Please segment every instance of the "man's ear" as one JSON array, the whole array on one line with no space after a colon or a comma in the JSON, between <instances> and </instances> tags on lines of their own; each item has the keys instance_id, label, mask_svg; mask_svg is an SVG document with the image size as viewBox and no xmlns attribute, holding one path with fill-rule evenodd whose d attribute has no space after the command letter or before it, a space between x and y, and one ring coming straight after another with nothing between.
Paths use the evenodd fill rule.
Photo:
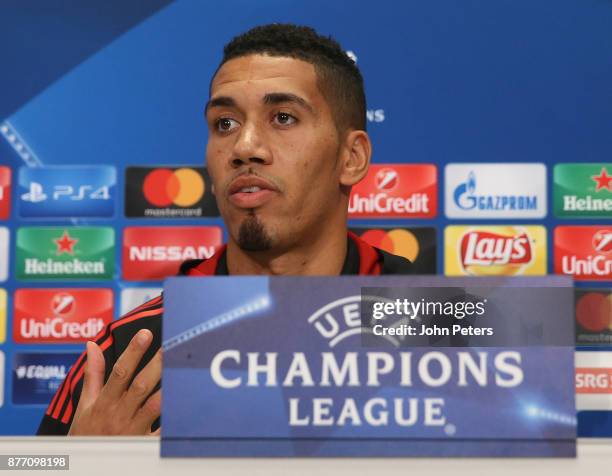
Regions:
<instances>
[{"instance_id":1,"label":"man's ear","mask_svg":"<svg viewBox=\"0 0 612 476\"><path fill-rule=\"evenodd\" d=\"M372 149L371 142L367 133L362 130L354 130L347 133L341 150L340 165L340 184L344 186L351 186L360 182L367 173L370 162Z\"/></svg>"}]
</instances>

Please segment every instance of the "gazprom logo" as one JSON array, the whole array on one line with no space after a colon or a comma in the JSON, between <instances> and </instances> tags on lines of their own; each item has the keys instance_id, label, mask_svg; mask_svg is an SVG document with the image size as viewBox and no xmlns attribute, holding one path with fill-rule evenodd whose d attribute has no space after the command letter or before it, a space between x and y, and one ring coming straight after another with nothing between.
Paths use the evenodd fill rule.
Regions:
<instances>
[{"instance_id":1,"label":"gazprom logo","mask_svg":"<svg viewBox=\"0 0 612 476\"><path fill-rule=\"evenodd\" d=\"M542 164L449 164L446 168L446 209L448 218L543 218L546 214L546 167Z\"/></svg>"},{"instance_id":2,"label":"gazprom logo","mask_svg":"<svg viewBox=\"0 0 612 476\"><path fill-rule=\"evenodd\" d=\"M476 177L474 172L470 171L468 175L467 181L456 187L454 194L454 200L457 206L464 210L473 210L477 205L477 200L474 194L476 189Z\"/></svg>"},{"instance_id":3,"label":"gazprom logo","mask_svg":"<svg viewBox=\"0 0 612 476\"><path fill-rule=\"evenodd\" d=\"M538 197L535 195L476 195L476 176L474 171L470 171L466 181L457 186L454 192L454 200L456 205L463 210L475 210L484 211L493 210L497 211L516 210L538 210Z\"/></svg>"}]
</instances>

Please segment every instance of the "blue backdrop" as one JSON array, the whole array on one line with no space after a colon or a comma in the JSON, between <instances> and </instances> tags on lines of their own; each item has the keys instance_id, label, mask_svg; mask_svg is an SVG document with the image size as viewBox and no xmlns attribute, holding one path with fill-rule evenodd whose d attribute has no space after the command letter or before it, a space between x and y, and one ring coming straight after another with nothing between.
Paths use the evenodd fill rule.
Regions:
<instances>
[{"instance_id":1,"label":"blue backdrop","mask_svg":"<svg viewBox=\"0 0 612 476\"><path fill-rule=\"evenodd\" d=\"M369 114L368 129L374 143L374 163L428 162L438 164L439 206L437 218L426 220L402 220L402 224L436 226L439 248L437 270L443 273L443 228L451 222L443 216L443 165L452 162L544 162L548 167L549 212L545 219L514 221L548 226L548 268L552 271L552 228L559 223L578 223L574 220L558 220L552 216L552 164L567 162L609 162L612 155L612 3L604 0L463 0L394 1L236 0L228 4L198 0L162 1L7 1L0 5L0 123L6 133L0 139L0 164L11 166L15 183L19 165L106 164L117 166L118 207L114 218L94 222L115 228L118 243L125 225L222 224L219 218L180 220L125 219L123 212L124 171L130 165L202 165L207 134L203 113L210 79L219 62L223 45L236 34L261 23L290 22L312 25L321 33L333 35L347 49L354 53L365 78ZM0 413L0 434L33 434L44 410L44 405L16 405L11 401L13 357L17 352L79 352L81 345L28 345L12 343L12 295L17 288L50 285L15 281L15 229L30 224L17 218L15 195L10 220L1 223L12 231L8 281L1 285L9 294L6 341L0 345L4 357L4 398ZM582 412L579 429L582 434L612 435L612 416L603 412ZM119 308L119 290L127 284L118 279L102 285L115 289L116 315ZM35 225L92 224L84 220L46 220ZM399 224L388 220L361 220L352 224ZM120 246L116 247L117 273L120 277ZM579 224L603 223L584 219ZM454 224L470 223L464 220L452 220ZM599 282L597 286L610 286L611 282ZM5 140L11 133L17 140ZM79 283L80 288L95 284Z\"/></svg>"}]
</instances>

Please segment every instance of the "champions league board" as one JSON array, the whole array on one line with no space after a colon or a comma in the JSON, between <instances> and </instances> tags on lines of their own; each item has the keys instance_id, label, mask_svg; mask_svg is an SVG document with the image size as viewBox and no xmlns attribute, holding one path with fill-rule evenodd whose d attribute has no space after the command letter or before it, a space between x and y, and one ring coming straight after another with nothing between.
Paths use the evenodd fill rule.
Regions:
<instances>
[{"instance_id":1,"label":"champions league board","mask_svg":"<svg viewBox=\"0 0 612 476\"><path fill-rule=\"evenodd\" d=\"M385 276L381 277L237 277L169 278L164 285L163 350L162 457L227 456L575 456L574 332L571 308L573 293L570 280L564 277L523 278L516 281L458 278ZM381 310L394 311L384 318L377 314Z\"/></svg>"}]
</instances>

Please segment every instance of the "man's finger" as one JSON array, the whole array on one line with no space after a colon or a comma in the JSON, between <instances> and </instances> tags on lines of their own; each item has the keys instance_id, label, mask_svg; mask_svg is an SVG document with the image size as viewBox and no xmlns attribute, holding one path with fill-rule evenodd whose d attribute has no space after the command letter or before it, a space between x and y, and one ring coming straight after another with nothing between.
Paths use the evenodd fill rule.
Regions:
<instances>
[{"instance_id":1,"label":"man's finger","mask_svg":"<svg viewBox=\"0 0 612 476\"><path fill-rule=\"evenodd\" d=\"M161 411L161 389L150 396L142 406L136 413L132 421L131 427L134 431L135 434L149 434L151 426L160 415Z\"/></svg>"},{"instance_id":2,"label":"man's finger","mask_svg":"<svg viewBox=\"0 0 612 476\"><path fill-rule=\"evenodd\" d=\"M119 403L117 412L119 417L127 420L131 419L160 380L162 371L161 348L138 374L133 380L128 389L123 395Z\"/></svg>"},{"instance_id":3,"label":"man's finger","mask_svg":"<svg viewBox=\"0 0 612 476\"><path fill-rule=\"evenodd\" d=\"M161 434L161 427L159 427L156 431L152 432L148 432L150 433L146 436L160 436Z\"/></svg>"},{"instance_id":4,"label":"man's finger","mask_svg":"<svg viewBox=\"0 0 612 476\"><path fill-rule=\"evenodd\" d=\"M84 378L82 391L78 406L79 408L88 407L97 399L104 385L105 365L105 360L102 352L98 345L92 341L86 342L86 361L84 369Z\"/></svg>"},{"instance_id":5,"label":"man's finger","mask_svg":"<svg viewBox=\"0 0 612 476\"><path fill-rule=\"evenodd\" d=\"M152 334L150 330L146 329L140 329L132 339L125 350L116 361L111 372L111 375L100 393L100 398L104 401L115 401L119 399L127 388L133 374L150 344L152 340Z\"/></svg>"}]
</instances>

